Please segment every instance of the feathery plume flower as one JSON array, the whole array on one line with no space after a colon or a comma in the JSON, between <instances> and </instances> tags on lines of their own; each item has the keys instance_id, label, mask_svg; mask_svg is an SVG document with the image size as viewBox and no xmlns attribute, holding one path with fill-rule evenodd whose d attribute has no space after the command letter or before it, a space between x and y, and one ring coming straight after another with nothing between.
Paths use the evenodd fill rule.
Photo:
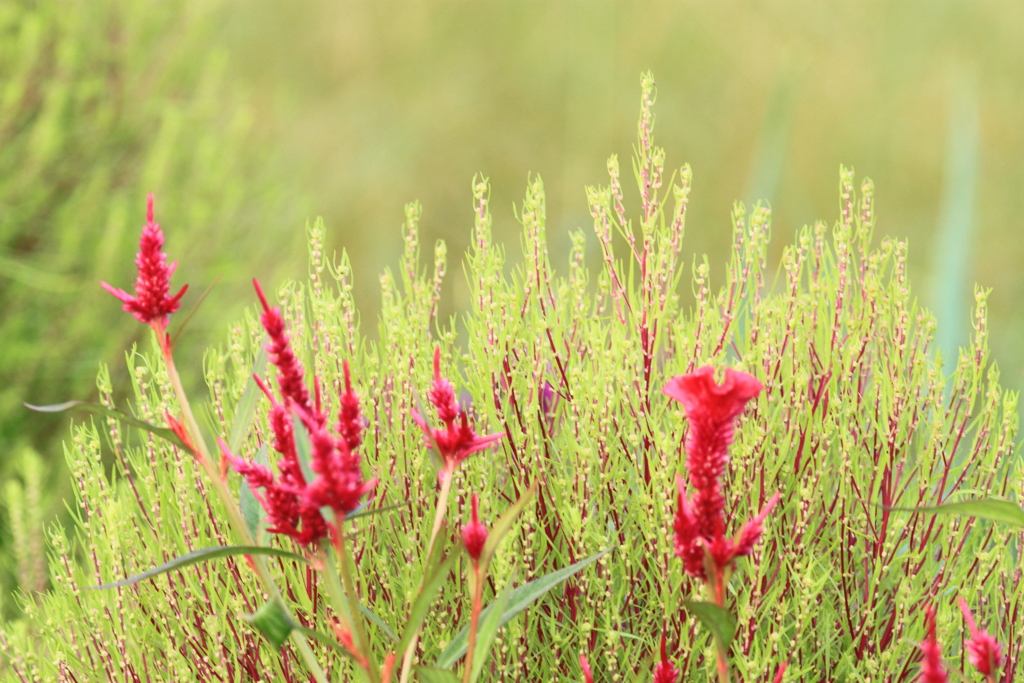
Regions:
<instances>
[{"instance_id":1,"label":"feathery plume flower","mask_svg":"<svg viewBox=\"0 0 1024 683\"><path fill-rule=\"evenodd\" d=\"M935 613L932 607L927 606L925 618L927 633L926 638L919 646L923 655L918 681L922 683L948 683L948 676L942 664L941 653L941 648L937 640L936 634Z\"/></svg>"},{"instance_id":2,"label":"feathery plume flower","mask_svg":"<svg viewBox=\"0 0 1024 683\"><path fill-rule=\"evenodd\" d=\"M736 419L742 412L747 402L758 394L763 388L759 380L746 373L726 368L724 384L715 384L713 367L705 366L692 373L671 378L662 391L665 395L683 404L689 424L686 446L687 458L686 463L694 493L692 500L688 500L683 478L677 477L678 507L674 525L676 554L683 559L685 571L691 576L707 580L704 558L706 550L710 553L717 567L723 568L739 556L749 555L762 534L764 519L778 501L777 493L770 499L760 514L743 527L734 542L725 538L724 501L720 482L728 462L728 447L733 441Z\"/></svg>"},{"instance_id":3,"label":"feathery plume flower","mask_svg":"<svg viewBox=\"0 0 1024 683\"><path fill-rule=\"evenodd\" d=\"M679 677L679 673L675 666L668 660L666 649L666 634L663 632L660 645L661 660L655 667L653 675L653 683L677 683Z\"/></svg>"},{"instance_id":4,"label":"feathery plume flower","mask_svg":"<svg viewBox=\"0 0 1024 683\"><path fill-rule=\"evenodd\" d=\"M278 369L278 384L285 402L290 402L302 409L322 422L324 418L312 405L309 392L304 382L304 371L301 364L293 352L280 308L270 306L258 281L254 279L253 284L264 310L260 320L271 341L267 348L272 362Z\"/></svg>"},{"instance_id":5,"label":"feathery plume flower","mask_svg":"<svg viewBox=\"0 0 1024 683\"><path fill-rule=\"evenodd\" d=\"M305 384L303 367L293 352L280 309L269 305L258 283L253 281L264 309L261 321L271 341L268 348L271 362L278 368L277 378L282 397L280 403L259 377L253 377L271 403L269 419L274 438L273 447L281 456L277 461L278 477L265 467L233 456L221 441L221 448L232 467L244 477L253 489L263 489L255 494L267 513L271 532L287 535L303 547L329 536L330 528L320 509L329 506L340 520L359 506L359 500L376 486L377 480L364 481L358 448L362 442L362 416L358 398L352 388L349 364L344 361L345 390L342 394L337 429L340 438L333 437L326 429L326 417L321 411L318 388L313 401ZM311 482L307 480L298 457L295 441L293 414L298 415L309 434L311 451L309 467L316 475Z\"/></svg>"},{"instance_id":6,"label":"feathery plume flower","mask_svg":"<svg viewBox=\"0 0 1024 683\"><path fill-rule=\"evenodd\" d=\"M474 493L471 497L471 520L461 528L462 541L474 565L478 562L487 539L488 533L486 526L479 520L478 511L479 500L478 495Z\"/></svg>"},{"instance_id":7,"label":"feathery plume flower","mask_svg":"<svg viewBox=\"0 0 1024 683\"><path fill-rule=\"evenodd\" d=\"M102 287L123 303L123 310L132 313L137 320L146 324L157 325L162 328L166 327L168 317L178 309L182 297L188 288L187 284L173 297L169 296L170 278L178 262L167 264L166 256L163 252L164 236L158 224L154 222L153 196L151 192L147 199L147 222L142 231L139 249L135 261L138 270L134 296L105 282L100 283Z\"/></svg>"},{"instance_id":8,"label":"feathery plume flower","mask_svg":"<svg viewBox=\"0 0 1024 683\"><path fill-rule=\"evenodd\" d=\"M411 415L424 433L428 448L435 448L445 467L438 476L448 476L461 461L474 453L484 449L505 436L502 432L483 436L477 435L469 425L467 413L459 408L456 400L453 384L440 374L440 348L436 346L434 357L434 379L428 397L436 409L440 420L444 425L444 429L431 429L424 418L414 410Z\"/></svg>"},{"instance_id":9,"label":"feathery plume flower","mask_svg":"<svg viewBox=\"0 0 1024 683\"><path fill-rule=\"evenodd\" d=\"M979 629L965 600L961 597L958 602L962 613L967 623L971 638L965 642L970 663L983 675L994 681L996 675L1002 664L1002 655L999 643L984 630Z\"/></svg>"}]
</instances>

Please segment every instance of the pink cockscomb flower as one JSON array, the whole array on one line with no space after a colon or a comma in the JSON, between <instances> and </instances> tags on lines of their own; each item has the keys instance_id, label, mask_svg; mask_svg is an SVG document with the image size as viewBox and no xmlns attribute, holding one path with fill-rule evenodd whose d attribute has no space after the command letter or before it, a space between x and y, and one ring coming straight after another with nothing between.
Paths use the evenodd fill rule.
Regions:
<instances>
[{"instance_id":1,"label":"pink cockscomb flower","mask_svg":"<svg viewBox=\"0 0 1024 683\"><path fill-rule=\"evenodd\" d=\"M936 633L935 612L929 605L926 609L925 619L927 632L926 638L919 646L923 655L918 681L922 683L948 683L948 675L943 667L941 655L941 648L937 640Z\"/></svg>"},{"instance_id":2,"label":"pink cockscomb flower","mask_svg":"<svg viewBox=\"0 0 1024 683\"><path fill-rule=\"evenodd\" d=\"M461 461L474 453L485 449L505 436L502 432L483 436L477 435L469 425L467 413L459 408L456 399L453 384L440 375L440 348L436 347L434 357L434 378L428 398L437 410L438 416L444 427L440 429L431 429L424 417L413 411L412 417L423 431L429 448L436 448L443 463L443 469L439 476L447 478Z\"/></svg>"},{"instance_id":3,"label":"pink cockscomb flower","mask_svg":"<svg viewBox=\"0 0 1024 683\"><path fill-rule=\"evenodd\" d=\"M267 513L271 532L287 535L304 547L328 536L331 529L320 510L328 506L340 520L360 505L360 499L375 487L377 480L365 481L362 474L361 458L357 451L362 442L363 421L358 398L352 388L349 364L344 362L345 391L341 393L337 438L327 432L326 417L321 410L319 390L312 399L304 381L304 369L292 350L280 309L269 305L258 283L254 283L264 310L261 321L271 341L268 347L271 362L277 367L277 380L282 396L279 402L259 377L253 377L271 402L269 421L274 438L273 447L282 456L277 460L278 477L265 467L234 457L222 442L221 447L230 465L245 478L251 487L263 490L257 496ZM310 452L309 468L315 476L308 481L298 457L294 431L296 414L309 434Z\"/></svg>"},{"instance_id":4,"label":"pink cockscomb flower","mask_svg":"<svg viewBox=\"0 0 1024 683\"><path fill-rule=\"evenodd\" d=\"M479 502L478 495L474 493L471 497L471 518L469 522L461 527L461 532L462 540L467 552L471 559L474 565L478 562L487 539L488 533L486 526L479 519Z\"/></svg>"},{"instance_id":5,"label":"pink cockscomb flower","mask_svg":"<svg viewBox=\"0 0 1024 683\"><path fill-rule=\"evenodd\" d=\"M123 304L123 310L130 313L141 322L165 328L168 317L178 309L180 300L187 290L187 284L173 297L169 296L170 278L178 262L167 264L166 256L163 252L164 236L158 224L154 223L153 195L149 193L147 201L147 222L142 231L139 249L135 262L138 270L134 296L105 282L100 283L103 288L120 300Z\"/></svg>"},{"instance_id":6,"label":"pink cockscomb flower","mask_svg":"<svg viewBox=\"0 0 1024 683\"><path fill-rule=\"evenodd\" d=\"M692 499L687 500L686 487L681 477L677 478L678 494L678 508L674 524L676 553L683 559L685 571L692 576L706 580L705 551L709 552L718 568L724 568L736 557L750 554L762 533L764 519L778 500L777 494L770 499L760 514L742 528L734 541L725 537L724 500L721 489L721 480L728 462L728 448L733 440L736 419L743 411L748 401L762 391L762 384L751 375L730 369L725 370L725 381L720 386L715 382L713 367L705 366L688 375L675 376L665 386L662 393L683 404L690 425L685 445L687 454L686 465L689 472L689 483L694 491Z\"/></svg>"},{"instance_id":7,"label":"pink cockscomb flower","mask_svg":"<svg viewBox=\"0 0 1024 683\"><path fill-rule=\"evenodd\" d=\"M999 643L984 630L979 629L965 600L961 597L958 602L968 627L971 638L965 641L969 661L987 680L994 681L1002 662L1002 655Z\"/></svg>"},{"instance_id":8,"label":"pink cockscomb flower","mask_svg":"<svg viewBox=\"0 0 1024 683\"><path fill-rule=\"evenodd\" d=\"M669 660L667 656L666 636L663 632L661 639L660 648L661 660L655 667L653 674L653 683L677 683L679 676L679 672L673 664Z\"/></svg>"}]
</instances>

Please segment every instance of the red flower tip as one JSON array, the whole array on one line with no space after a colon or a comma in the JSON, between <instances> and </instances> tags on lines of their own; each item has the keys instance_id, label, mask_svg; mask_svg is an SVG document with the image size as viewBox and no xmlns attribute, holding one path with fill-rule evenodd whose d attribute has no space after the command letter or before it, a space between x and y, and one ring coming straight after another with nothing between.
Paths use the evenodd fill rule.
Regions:
<instances>
[{"instance_id":1,"label":"red flower tip","mask_svg":"<svg viewBox=\"0 0 1024 683\"><path fill-rule=\"evenodd\" d=\"M470 427L467 413L457 405L453 384L440 375L440 350L437 346L434 355L434 378L429 396L429 400L437 410L438 416L444 426L442 429L432 429L423 417L415 411L411 411L411 416L424 433L427 447L436 449L438 455L445 465L439 476L447 476L463 460L474 453L484 449L504 437L504 432L480 436Z\"/></svg>"},{"instance_id":2,"label":"red flower tip","mask_svg":"<svg viewBox=\"0 0 1024 683\"><path fill-rule=\"evenodd\" d=\"M315 418L321 427L326 419L320 412L312 401L304 380L304 369L290 346L290 340L280 308L270 306L258 281L254 279L253 283L264 310L260 320L270 340L268 347L271 362L278 368L278 384L285 402L290 401Z\"/></svg>"},{"instance_id":3,"label":"red flower tip","mask_svg":"<svg viewBox=\"0 0 1024 683\"><path fill-rule=\"evenodd\" d=\"M784 673L788 666L788 660L783 662L782 662L778 668L774 679L774 683L781 683L783 678Z\"/></svg>"},{"instance_id":4,"label":"red flower tip","mask_svg":"<svg viewBox=\"0 0 1024 683\"><path fill-rule=\"evenodd\" d=\"M173 297L169 296L170 278L176 266L176 262L167 265L166 256L163 252L164 236L158 224L154 223L153 202L153 195L149 194L147 201L147 222L142 231L139 250L135 262L138 270L134 296L105 282L100 283L102 287L123 303L123 310L132 314L139 322L158 325L162 328L166 327L168 317L179 308L180 300L187 290L187 284Z\"/></svg>"},{"instance_id":5,"label":"red flower tip","mask_svg":"<svg viewBox=\"0 0 1024 683\"><path fill-rule=\"evenodd\" d=\"M1000 646L996 640L985 631L978 628L965 600L961 596L958 603L968 625L971 638L965 642L971 664L983 675L988 676L995 675L1002 664L1002 655Z\"/></svg>"},{"instance_id":6,"label":"red flower tip","mask_svg":"<svg viewBox=\"0 0 1024 683\"><path fill-rule=\"evenodd\" d=\"M664 632L662 633L660 646L661 660L655 667L653 677L653 683L676 683L679 677L679 672L671 662L667 659L666 644L666 636Z\"/></svg>"},{"instance_id":7,"label":"red flower tip","mask_svg":"<svg viewBox=\"0 0 1024 683\"><path fill-rule=\"evenodd\" d=\"M345 390L341 395L340 405L336 429L348 449L352 452L361 445L364 425L358 398L352 388L349 363L346 359L343 364Z\"/></svg>"},{"instance_id":8,"label":"red flower tip","mask_svg":"<svg viewBox=\"0 0 1024 683\"><path fill-rule=\"evenodd\" d=\"M471 521L462 527L462 540L467 552L472 559L475 565L482 553L483 548L486 542L488 533L486 526L479 521L478 510L478 495L474 493L471 497Z\"/></svg>"},{"instance_id":9,"label":"red flower tip","mask_svg":"<svg viewBox=\"0 0 1024 683\"><path fill-rule=\"evenodd\" d=\"M780 495L776 492L772 497L761 512L752 520L745 525L740 532L736 541L734 555L737 556L745 556L750 554L763 532L763 523L767 516L780 499Z\"/></svg>"},{"instance_id":10,"label":"red flower tip","mask_svg":"<svg viewBox=\"0 0 1024 683\"><path fill-rule=\"evenodd\" d=\"M918 681L922 683L948 683L948 676L942 664L941 655L941 648L937 641L936 634L935 613L931 606L927 606L925 615L927 633L926 638L919 646L923 655Z\"/></svg>"},{"instance_id":11,"label":"red flower tip","mask_svg":"<svg viewBox=\"0 0 1024 683\"><path fill-rule=\"evenodd\" d=\"M591 668L587 659L585 655L581 653L579 658L584 678L584 683L594 683Z\"/></svg>"}]
</instances>

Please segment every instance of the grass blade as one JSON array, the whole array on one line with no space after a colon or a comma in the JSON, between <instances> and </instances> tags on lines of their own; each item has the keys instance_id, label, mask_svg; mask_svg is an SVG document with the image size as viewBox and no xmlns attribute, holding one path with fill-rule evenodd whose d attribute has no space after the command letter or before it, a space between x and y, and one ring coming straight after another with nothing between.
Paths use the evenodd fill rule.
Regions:
<instances>
[{"instance_id":1,"label":"grass blade","mask_svg":"<svg viewBox=\"0 0 1024 683\"><path fill-rule=\"evenodd\" d=\"M289 558L305 563L309 563L305 557L288 551L260 546L215 546L195 550L144 572L115 582L89 587L94 590L116 588L136 583L170 571L208 560L237 555L264 555Z\"/></svg>"},{"instance_id":2,"label":"grass blade","mask_svg":"<svg viewBox=\"0 0 1024 683\"><path fill-rule=\"evenodd\" d=\"M569 566L538 578L511 591L498 625L502 626L554 587L611 551L607 549ZM463 627L455 636L435 662L437 668L448 668L466 654L468 647L468 627ZM487 618L494 605L494 602L483 609L480 616L481 622Z\"/></svg>"},{"instance_id":3,"label":"grass blade","mask_svg":"<svg viewBox=\"0 0 1024 683\"><path fill-rule=\"evenodd\" d=\"M56 413L74 409L106 416L151 433L188 452L192 452L177 435L171 429L156 426L116 409L110 408L101 404L73 400L62 403L42 406L23 403L23 405L33 411L45 413Z\"/></svg>"},{"instance_id":4,"label":"grass blade","mask_svg":"<svg viewBox=\"0 0 1024 683\"><path fill-rule=\"evenodd\" d=\"M1024 508L1011 501L988 497L972 499L943 504L938 506L910 508L902 507L887 507L888 510L918 513L937 514L950 514L970 516L1009 524L1018 528L1024 528Z\"/></svg>"},{"instance_id":5,"label":"grass blade","mask_svg":"<svg viewBox=\"0 0 1024 683\"><path fill-rule=\"evenodd\" d=\"M263 373L267 360L267 352L265 347L261 347L244 391L238 403L228 441L230 453L238 453L244 439L249 430L252 419L254 415L260 391L254 377Z\"/></svg>"}]
</instances>

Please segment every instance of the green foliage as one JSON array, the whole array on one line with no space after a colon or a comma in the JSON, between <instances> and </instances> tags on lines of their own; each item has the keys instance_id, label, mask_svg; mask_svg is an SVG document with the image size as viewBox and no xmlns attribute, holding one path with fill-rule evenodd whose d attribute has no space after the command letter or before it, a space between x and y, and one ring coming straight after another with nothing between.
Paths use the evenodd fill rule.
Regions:
<instances>
[{"instance_id":1,"label":"green foliage","mask_svg":"<svg viewBox=\"0 0 1024 683\"><path fill-rule=\"evenodd\" d=\"M252 232L279 219L279 192L259 169L252 112L225 72L226 54L215 42L223 3L176 0L165 2L99 0L85 5L68 0L14 1L0 7L0 237L0 372L0 448L20 440L32 443L49 461L60 461L56 427L66 420L28 415L20 403L48 403L91 395L98 361L115 361L132 339L140 339L140 327L111 305L97 284L102 279L130 289L134 273L132 262L144 218L146 192L155 192L157 218L173 236L168 242L185 278L214 270L229 278L288 251L282 230L250 240ZM199 354L218 318L200 314L183 347ZM214 292L211 308L229 309L237 294ZM193 281L196 296L210 283ZM117 386L126 380L118 363Z\"/></svg>"},{"instance_id":2,"label":"green foliage","mask_svg":"<svg viewBox=\"0 0 1024 683\"><path fill-rule=\"evenodd\" d=\"M523 228L523 264L507 269L504 249L492 242L487 181L473 184L475 225L465 270L473 305L461 321L436 319L447 255L441 242L428 268L419 261L418 205L406 210L405 251L397 269L384 272L378 340L370 342L360 331L348 258L325 260L321 222L310 230L310 280L285 286L278 292L294 342L321 381L326 403L334 411L346 358L370 425L365 436L365 468L380 480L374 505L405 503L390 514L356 518L352 538L361 601L393 631L401 632L421 582L438 481L410 412L430 385L434 345L442 348L442 371L470 398L479 432L505 431L500 448L469 458L455 476L453 518L479 493L482 518L493 519L537 479L539 491L490 563L486 604L514 577L523 584L600 552L605 554L501 628L480 679L535 681L578 677L577 654L583 650L604 679L629 678L648 665L663 628L686 681L711 677L714 658L709 633L687 609L702 588L684 576L671 539L676 473L683 471L683 414L659 393L666 379L708 363L743 368L766 385L738 426L726 487L731 534L777 491L782 495L755 554L739 562L726 603L739 624L730 651L735 674L747 681L768 679L783 658L791 661L787 676L841 680L913 680L922 633L921 604L937 605L940 631L952 634L956 596L964 596L1015 662L1021 641L1007 642L1024 597L1019 575L1020 531L971 518L898 512L893 507L932 507L959 498L992 495L1021 501L1016 394L1003 391L987 350L986 292L977 291L974 334L948 374L932 349L934 320L916 305L906 278L906 245L889 239L873 241L873 193L869 180L856 193L851 170L840 172L840 217L831 231L822 223L799 230L774 281L764 274L771 225L767 208L735 206L732 260L714 287L707 260L693 271L694 310L680 311L681 251L691 176L688 166L667 172L665 152L653 144L653 81L646 77L634 168L641 206L627 210L617 158L608 160L609 185L586 190L603 266L595 273L585 268L586 233L576 231L567 273L557 274L547 258L544 188L532 178L518 212ZM78 681L105 681L127 668L154 680L280 680L300 670L288 643L282 656L238 621L263 602L251 571L232 560L194 565L114 592L81 591L86 586L118 580L200 547L231 544L220 503L210 496L193 459L160 439L128 440L116 421L77 424L66 452L76 489L74 528L50 533L51 591L24 605L29 620L0 634L11 668L48 680L72 671ZM258 323L250 313L224 346L207 352L205 367L210 393L209 428L228 436L262 343ZM425 616L419 662L435 662L469 618L464 557L455 568ZM129 356L137 418L153 422L175 402L158 355L133 351ZM302 565L282 560L273 563L294 613L310 628L329 634L320 591ZM266 402L261 400L240 451L251 458L270 437ZM353 667L343 656L314 641L312 647L334 680L354 680ZM370 628L371 645L379 653L394 646L384 629ZM105 473L99 454L104 439L116 455L112 474ZM444 674L420 669L421 680L450 680Z\"/></svg>"}]
</instances>

